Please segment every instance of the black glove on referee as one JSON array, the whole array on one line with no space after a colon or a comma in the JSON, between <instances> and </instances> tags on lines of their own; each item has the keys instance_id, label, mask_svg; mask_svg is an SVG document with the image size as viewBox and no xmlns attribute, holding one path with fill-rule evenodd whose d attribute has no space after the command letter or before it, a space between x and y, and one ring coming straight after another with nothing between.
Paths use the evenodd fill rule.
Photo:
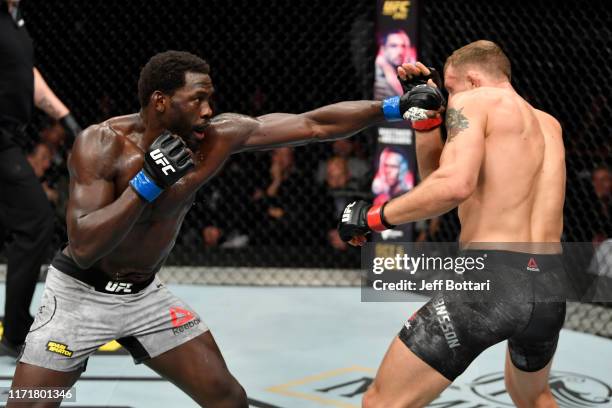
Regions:
<instances>
[{"instance_id":1,"label":"black glove on referee","mask_svg":"<svg viewBox=\"0 0 612 408\"><path fill-rule=\"evenodd\" d=\"M82 129L76 120L74 116L70 113L59 119L60 124L62 125L66 132L66 139L64 144L67 148L71 148L77 136L81 133Z\"/></svg>"}]
</instances>

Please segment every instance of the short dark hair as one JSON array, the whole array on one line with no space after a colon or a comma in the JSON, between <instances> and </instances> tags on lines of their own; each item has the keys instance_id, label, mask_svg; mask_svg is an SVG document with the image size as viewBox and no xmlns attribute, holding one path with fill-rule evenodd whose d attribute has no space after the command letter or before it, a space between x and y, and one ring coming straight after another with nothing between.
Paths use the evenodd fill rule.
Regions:
<instances>
[{"instance_id":1,"label":"short dark hair","mask_svg":"<svg viewBox=\"0 0 612 408\"><path fill-rule=\"evenodd\" d=\"M154 91L160 91L166 94L171 94L177 89L185 85L185 73L190 72L209 74L209 66L204 60L197 56L188 52L176 51L171 50L156 54L151 58L141 70L138 85L138 91L139 101L142 108L147 106L150 98Z\"/></svg>"}]
</instances>

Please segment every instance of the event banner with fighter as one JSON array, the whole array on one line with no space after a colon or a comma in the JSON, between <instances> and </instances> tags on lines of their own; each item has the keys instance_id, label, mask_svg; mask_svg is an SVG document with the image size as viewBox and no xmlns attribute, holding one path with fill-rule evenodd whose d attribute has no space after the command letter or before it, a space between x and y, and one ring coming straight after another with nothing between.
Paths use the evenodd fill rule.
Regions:
<instances>
[{"instance_id":1,"label":"event banner with fighter","mask_svg":"<svg viewBox=\"0 0 612 408\"><path fill-rule=\"evenodd\" d=\"M404 63L416 63L417 15L417 0L377 0L377 35L378 47L375 63L374 97L378 100L401 95L403 91L397 76L397 67ZM414 133L408 121L388 122L378 127L377 150L373 159L375 172L371 187L375 205L383 203L412 189L416 183L416 158L414 142ZM409 241L413 239L414 224L408 224L380 233L373 233L373 241L379 243L386 242Z\"/></svg>"}]
</instances>

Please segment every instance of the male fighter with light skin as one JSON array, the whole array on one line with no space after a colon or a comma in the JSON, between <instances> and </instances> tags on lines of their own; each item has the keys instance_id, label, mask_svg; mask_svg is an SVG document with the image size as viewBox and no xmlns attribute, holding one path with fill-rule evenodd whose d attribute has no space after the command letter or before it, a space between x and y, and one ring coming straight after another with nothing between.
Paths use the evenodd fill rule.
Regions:
<instances>
[{"instance_id":1,"label":"male fighter with light skin","mask_svg":"<svg viewBox=\"0 0 612 408\"><path fill-rule=\"evenodd\" d=\"M355 245L363 245L367 232L438 216L458 206L461 225L460 243L475 246L482 243L559 243L563 225L562 213L565 189L564 149L559 122L548 114L533 108L510 85L510 62L498 46L490 41L477 41L455 51L447 60L444 72L445 86L449 93L449 105L446 113L447 141L443 147L437 127L417 133L416 139L419 170L424 180L415 189L380 206L370 206L364 202L357 202L347 208L339 228L341 237ZM422 307L408 322L390 346L373 383L363 398L363 407L423 407L433 400L460 375L480 352L497 342L509 339L505 370L506 387L515 404L520 407L556 407L548 385L549 370L565 313L565 302L514 304L470 304L448 301L447 295L440 295ZM520 251L497 256L509 261L496 264L493 273L523 273L529 259L536 259L540 269L559 261L555 255L525 253ZM430 73L426 66L404 64L397 72L404 81ZM444 336L450 324L459 343L448 344ZM445 309L444 323L437 315L440 305ZM498 266L507 270L497 271Z\"/></svg>"},{"instance_id":2,"label":"male fighter with light skin","mask_svg":"<svg viewBox=\"0 0 612 408\"><path fill-rule=\"evenodd\" d=\"M216 173L230 155L242 151L301 144L347 137L387 118L399 119L407 107L406 100L395 97L385 101L363 101L341 102L301 114L274 113L255 118L237 114L224 114L214 117L209 101L214 91L207 63L190 53L171 51L155 55L143 68L139 81L140 113L113 118L85 130L75 143L70 160L70 195L67 214L69 245L56 255L49 270L41 307L31 328L13 379L12 388L68 387L74 384L84 369L88 357L101 345L115 338L130 351L137 362L143 362L176 385L203 407L247 407L246 393L229 371L209 330L192 309L169 292L156 276L172 248L186 214L192 205L197 190ZM52 407L60 404L40 401L32 404L18 403L19 407Z\"/></svg>"}]
</instances>

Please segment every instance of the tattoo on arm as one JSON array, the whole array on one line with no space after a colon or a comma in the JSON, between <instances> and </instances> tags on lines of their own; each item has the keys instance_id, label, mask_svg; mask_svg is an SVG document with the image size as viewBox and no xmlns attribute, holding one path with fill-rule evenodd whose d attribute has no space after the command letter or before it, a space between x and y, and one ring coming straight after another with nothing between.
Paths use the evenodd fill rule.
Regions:
<instances>
[{"instance_id":1,"label":"tattoo on arm","mask_svg":"<svg viewBox=\"0 0 612 408\"><path fill-rule=\"evenodd\" d=\"M469 128L469 121L462 113L463 108L459 108L458 110L453 108L449 108L447 112L446 120L446 124L448 132L448 142L450 142L462 131Z\"/></svg>"},{"instance_id":2,"label":"tattoo on arm","mask_svg":"<svg viewBox=\"0 0 612 408\"><path fill-rule=\"evenodd\" d=\"M54 107L52 103L47 97L43 97L38 103L38 107L50 116L50 117L55 118L59 115L59 111Z\"/></svg>"}]
</instances>

